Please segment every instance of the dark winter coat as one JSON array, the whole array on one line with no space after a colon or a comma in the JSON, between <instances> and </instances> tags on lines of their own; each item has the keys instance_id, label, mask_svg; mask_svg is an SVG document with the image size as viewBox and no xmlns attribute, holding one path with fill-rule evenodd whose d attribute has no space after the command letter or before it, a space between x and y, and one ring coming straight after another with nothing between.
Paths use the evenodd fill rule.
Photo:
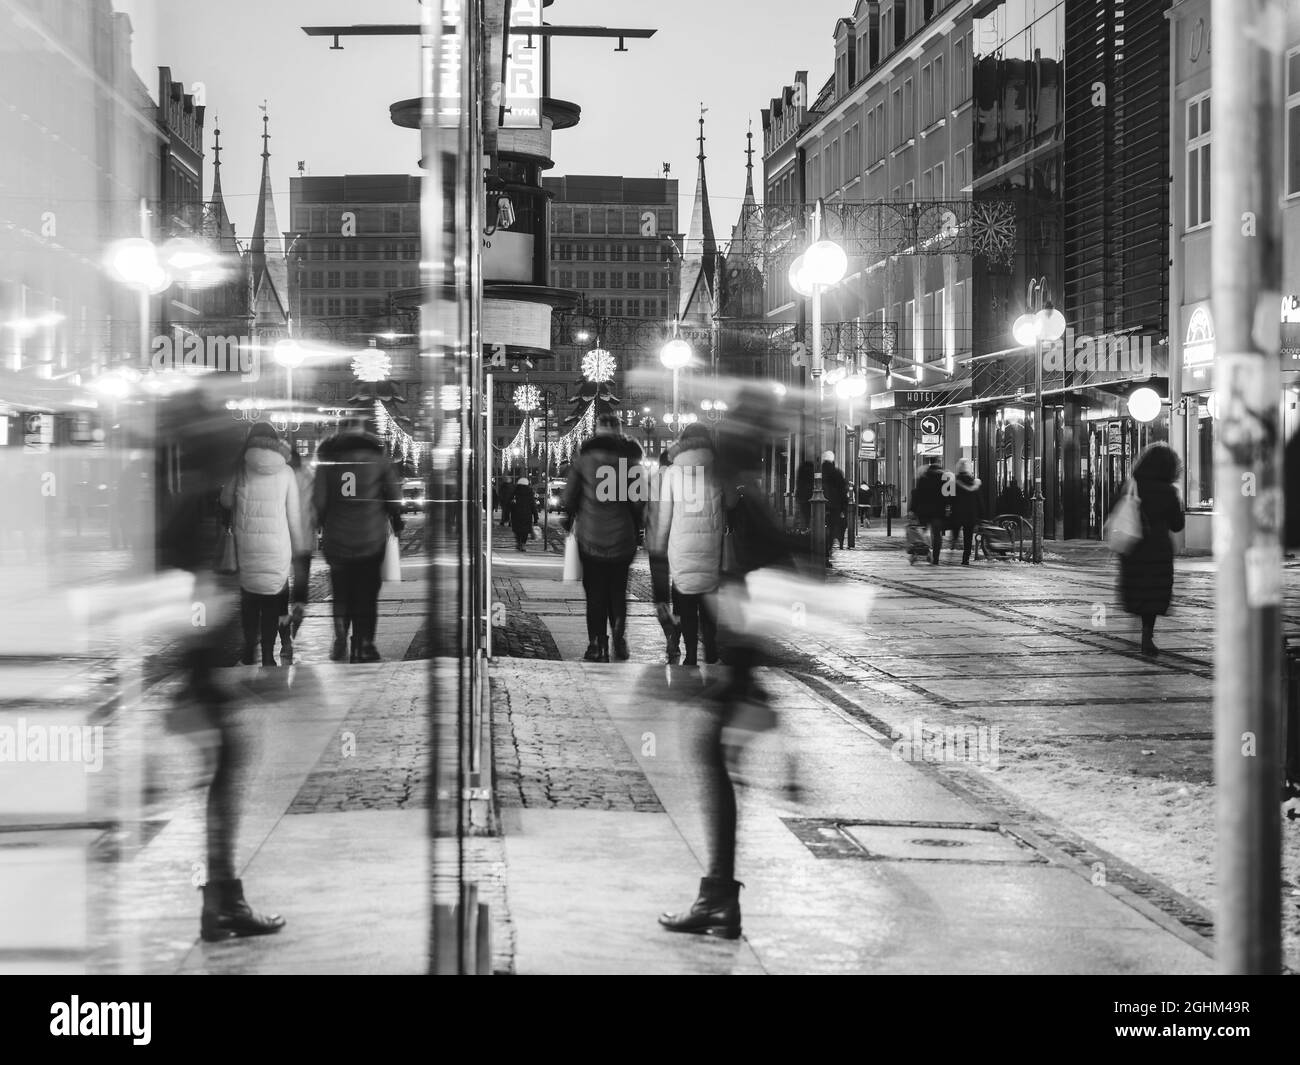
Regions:
<instances>
[{"instance_id":1,"label":"dark winter coat","mask_svg":"<svg viewBox=\"0 0 1300 1065\"><path fill-rule=\"evenodd\" d=\"M970 473L961 473L955 477L955 492L951 499L951 510L950 521L953 527L960 528L976 525L983 518L983 506L980 495L981 481Z\"/></svg>"},{"instance_id":2,"label":"dark winter coat","mask_svg":"<svg viewBox=\"0 0 1300 1065\"><path fill-rule=\"evenodd\" d=\"M1141 502L1143 538L1130 553L1120 557L1119 592L1124 611L1136 615L1165 615L1171 602L1174 570L1174 550L1170 534L1184 529L1185 518L1179 495L1170 480L1138 477L1135 482Z\"/></svg>"},{"instance_id":3,"label":"dark winter coat","mask_svg":"<svg viewBox=\"0 0 1300 1065\"><path fill-rule=\"evenodd\" d=\"M823 461L822 468L823 493L827 501L827 515L840 515L846 511L848 504L848 485L844 474L833 462Z\"/></svg>"},{"instance_id":4,"label":"dark winter coat","mask_svg":"<svg viewBox=\"0 0 1300 1065\"><path fill-rule=\"evenodd\" d=\"M948 507L952 500L943 494L945 476L943 470L936 466L931 466L918 479L913 489L911 503L911 511L920 523L928 524L945 520Z\"/></svg>"},{"instance_id":5,"label":"dark winter coat","mask_svg":"<svg viewBox=\"0 0 1300 1065\"><path fill-rule=\"evenodd\" d=\"M517 537L526 536L539 519L536 497L531 485L516 485L507 504L509 511L511 529Z\"/></svg>"},{"instance_id":6,"label":"dark winter coat","mask_svg":"<svg viewBox=\"0 0 1300 1065\"><path fill-rule=\"evenodd\" d=\"M625 437L600 434L586 440L571 468L563 495L566 528L573 527L581 554L604 561L629 562L635 555L648 489L648 478L643 471L637 472L643 454L640 445Z\"/></svg>"},{"instance_id":7,"label":"dark winter coat","mask_svg":"<svg viewBox=\"0 0 1300 1065\"><path fill-rule=\"evenodd\" d=\"M381 442L375 437L360 432L335 435L322 442L317 452L318 470L314 486L314 503L318 520L323 531L323 550L328 561L350 561L373 557L384 553L390 526L401 524L401 487Z\"/></svg>"}]
</instances>

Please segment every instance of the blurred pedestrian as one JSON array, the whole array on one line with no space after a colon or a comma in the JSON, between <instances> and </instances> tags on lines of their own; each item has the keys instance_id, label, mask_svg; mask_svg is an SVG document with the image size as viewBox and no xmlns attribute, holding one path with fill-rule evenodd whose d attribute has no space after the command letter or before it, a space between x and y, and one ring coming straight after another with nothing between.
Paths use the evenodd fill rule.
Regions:
<instances>
[{"instance_id":1,"label":"blurred pedestrian","mask_svg":"<svg viewBox=\"0 0 1300 1065\"><path fill-rule=\"evenodd\" d=\"M1181 531L1185 523L1184 507L1177 481L1181 475L1182 465L1176 453L1166 443L1152 443L1137 457L1132 469L1132 478L1140 501L1139 508L1142 520L1142 538L1129 553L1120 556L1119 591L1124 611L1139 616L1142 625L1141 654L1154 658L1159 652L1152 639L1156 618L1167 613L1171 602L1174 571L1172 534Z\"/></svg>"},{"instance_id":2,"label":"blurred pedestrian","mask_svg":"<svg viewBox=\"0 0 1300 1065\"><path fill-rule=\"evenodd\" d=\"M823 494L827 500L825 509L827 526L826 546L827 560L829 565L833 543L843 550L847 530L849 498L848 482L843 472L835 463L835 454L833 450L827 450L822 457L822 476Z\"/></svg>"},{"instance_id":3,"label":"blurred pedestrian","mask_svg":"<svg viewBox=\"0 0 1300 1065\"><path fill-rule=\"evenodd\" d=\"M951 515L949 520L952 531L952 549L955 549L958 532L962 535L963 546L962 565L970 565L974 529L983 517L983 506L979 491L982 482L974 475L972 463L967 458L958 461L954 487L955 491L951 498Z\"/></svg>"},{"instance_id":4,"label":"blurred pedestrian","mask_svg":"<svg viewBox=\"0 0 1300 1065\"><path fill-rule=\"evenodd\" d=\"M653 536L646 539L652 558L656 553L666 555L671 582L673 611L679 618L685 653L684 666L697 666L697 645L702 635L704 658L709 665L718 661L716 595L720 581L722 544L725 527L722 490L717 477L715 448L707 427L697 423L686 425L671 453L671 465L662 482Z\"/></svg>"},{"instance_id":5,"label":"blurred pedestrian","mask_svg":"<svg viewBox=\"0 0 1300 1065\"><path fill-rule=\"evenodd\" d=\"M611 635L615 660L624 661L630 658L626 638L626 603L628 572L637 548L645 503L641 492L632 493L630 473L641 463L642 450L636 442L624 436L618 414L607 413L597 416L595 434L583 443L571 469L563 494L565 531L575 532L582 565L589 645L583 657L586 662L609 662Z\"/></svg>"},{"instance_id":6,"label":"blurred pedestrian","mask_svg":"<svg viewBox=\"0 0 1300 1065\"><path fill-rule=\"evenodd\" d=\"M680 619L673 611L669 562L666 547L662 545L659 530L662 510L661 503L665 484L664 471L672 466L670 451L666 450L659 454L658 466L652 469L651 488L645 510L645 534L651 579L652 595L658 619L665 636L667 664L678 664L681 654L680 646L681 636Z\"/></svg>"},{"instance_id":7,"label":"blurred pedestrian","mask_svg":"<svg viewBox=\"0 0 1300 1065\"><path fill-rule=\"evenodd\" d=\"M330 570L333 599L334 639L330 656L332 661L376 662L382 659L375 645L382 568L390 530L398 534L403 528L400 482L371 423L351 423L339 433L322 442L318 450L318 468L314 489L315 508L322 530L323 551Z\"/></svg>"},{"instance_id":8,"label":"blurred pedestrian","mask_svg":"<svg viewBox=\"0 0 1300 1065\"><path fill-rule=\"evenodd\" d=\"M687 912L661 914L659 924L669 931L734 939L741 935L740 883L735 879L737 804L729 763L736 760L735 745L724 740L724 735L771 728L776 717L753 675L759 652L757 641L745 630L746 573L771 565L793 566L790 544L762 489L763 456L775 429L774 395L754 386L745 388L718 428L715 444L715 465L728 527L721 564L721 582L718 593L720 645L729 674L726 682L714 687L698 726L696 748L706 826L707 872L700 882L698 896Z\"/></svg>"},{"instance_id":9,"label":"blurred pedestrian","mask_svg":"<svg viewBox=\"0 0 1300 1065\"><path fill-rule=\"evenodd\" d=\"M230 513L230 526L234 532L238 564L243 635L242 664L252 665L260 642L262 666L276 666L274 651L277 633L289 619L289 583L294 555L303 550L306 540L301 527L301 509L296 478L289 466L289 449L273 425L259 422L251 426L233 475L222 489L221 503Z\"/></svg>"},{"instance_id":10,"label":"blurred pedestrian","mask_svg":"<svg viewBox=\"0 0 1300 1065\"><path fill-rule=\"evenodd\" d=\"M291 447L289 462L297 483L303 541L293 555L292 566L291 606L288 623L280 627L281 659L288 664L294 657L293 640L297 635L303 622L308 601L311 562L316 547L318 526L314 500L314 473L297 451Z\"/></svg>"},{"instance_id":11,"label":"blurred pedestrian","mask_svg":"<svg viewBox=\"0 0 1300 1065\"><path fill-rule=\"evenodd\" d=\"M527 542L538 519L537 499L528 477L519 477L513 490L508 505L511 527L515 538L518 551L525 551Z\"/></svg>"},{"instance_id":12,"label":"blurred pedestrian","mask_svg":"<svg viewBox=\"0 0 1300 1065\"><path fill-rule=\"evenodd\" d=\"M796 475L795 498L798 506L802 531L811 528L811 498L813 494L815 476L814 465L811 460L806 460L799 465Z\"/></svg>"},{"instance_id":13,"label":"blurred pedestrian","mask_svg":"<svg viewBox=\"0 0 1300 1065\"><path fill-rule=\"evenodd\" d=\"M1026 502L1025 497L1015 478L1012 478L1000 494L996 504L999 515L1009 515L1024 516Z\"/></svg>"},{"instance_id":14,"label":"blurred pedestrian","mask_svg":"<svg viewBox=\"0 0 1300 1065\"><path fill-rule=\"evenodd\" d=\"M232 694L219 681L216 671L229 629L238 625L234 610L211 572L220 528L208 516L228 474L222 456L229 453L232 424L223 404L207 403L198 392L165 402L159 414L160 438L178 450L176 487L159 498L157 528L159 568L181 570L195 575L194 600L206 606L206 625L190 627L182 645L182 670L186 680L172 713L197 718L215 738L206 805L206 883L202 885L201 937L206 941L277 933L286 923L280 915L255 912L245 899L242 880L237 877L236 853L246 772L250 759L250 737L247 727L240 724L239 708Z\"/></svg>"},{"instance_id":15,"label":"blurred pedestrian","mask_svg":"<svg viewBox=\"0 0 1300 1065\"><path fill-rule=\"evenodd\" d=\"M943 535L948 518L951 496L944 493L951 481L951 476L942 469L939 458L932 458L927 467L920 475L913 489L910 508L916 522L928 530L931 544L930 563L938 566Z\"/></svg>"}]
</instances>

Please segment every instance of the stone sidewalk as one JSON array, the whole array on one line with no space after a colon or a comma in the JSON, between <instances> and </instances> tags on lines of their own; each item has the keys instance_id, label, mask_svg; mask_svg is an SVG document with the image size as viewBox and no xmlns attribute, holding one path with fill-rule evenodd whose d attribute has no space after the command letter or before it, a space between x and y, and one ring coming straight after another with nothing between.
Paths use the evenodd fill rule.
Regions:
<instances>
[{"instance_id":1,"label":"stone sidewalk","mask_svg":"<svg viewBox=\"0 0 1300 1065\"><path fill-rule=\"evenodd\" d=\"M629 607L630 663L590 664L578 661L586 642L580 586L561 584L559 558L512 558L513 550L497 553L496 574L519 583L512 609L551 634L562 661L498 659L492 669L494 737L509 902L519 973L1209 972L1208 942L1194 925L1201 914L1172 892L1148 902L1150 883L1126 865L1002 793L988 767L973 756L960 768L928 757L921 745L909 761L893 757L897 732L874 713L881 704L934 705L913 683L865 667L829 685L805 668L808 657L830 660L828 646L858 628L858 620L831 616L845 598L810 589L799 626L777 643L806 655L765 671L762 679L782 712L783 730L755 742L740 795L741 819L738 876L744 883L745 939L729 944L664 933L655 922L657 912L689 903L703 870L704 840L691 744L702 707L701 685L721 669L663 666L661 637L649 603L637 599ZM902 615L935 640L961 621L936 612L928 626L906 594L876 589L864 639L877 654ZM793 765L803 788L798 804L781 787ZM989 657L982 634L965 638L970 656ZM898 564L863 549L862 565Z\"/></svg>"}]
</instances>

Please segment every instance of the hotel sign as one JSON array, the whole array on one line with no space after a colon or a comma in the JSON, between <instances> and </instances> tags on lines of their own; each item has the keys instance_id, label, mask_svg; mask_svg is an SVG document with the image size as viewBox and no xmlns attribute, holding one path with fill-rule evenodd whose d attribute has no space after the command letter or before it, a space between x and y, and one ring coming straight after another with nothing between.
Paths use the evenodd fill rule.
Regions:
<instances>
[{"instance_id":1,"label":"hotel sign","mask_svg":"<svg viewBox=\"0 0 1300 1065\"><path fill-rule=\"evenodd\" d=\"M1215 353L1215 335L1211 316L1208 307L1201 306L1194 311L1189 320L1183 348L1183 361L1185 366L1194 366L1205 365L1213 362Z\"/></svg>"},{"instance_id":2,"label":"hotel sign","mask_svg":"<svg viewBox=\"0 0 1300 1065\"><path fill-rule=\"evenodd\" d=\"M511 34L505 77L504 102L505 112L502 124L505 128L538 128L542 125L541 102L541 74L542 52L540 36L530 37L524 34ZM511 27L541 27L543 0L513 0L510 9Z\"/></svg>"}]
</instances>

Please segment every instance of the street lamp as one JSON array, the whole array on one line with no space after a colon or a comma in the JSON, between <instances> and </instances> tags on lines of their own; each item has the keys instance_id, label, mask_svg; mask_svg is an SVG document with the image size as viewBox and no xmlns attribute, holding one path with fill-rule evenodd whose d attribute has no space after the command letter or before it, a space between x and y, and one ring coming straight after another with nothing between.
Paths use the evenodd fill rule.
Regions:
<instances>
[{"instance_id":1,"label":"street lamp","mask_svg":"<svg viewBox=\"0 0 1300 1065\"><path fill-rule=\"evenodd\" d=\"M1043 410L1043 367L1042 346L1044 342L1054 342L1064 335L1066 324L1064 316L1054 308L1047 292L1047 278L1041 277L1030 281L1027 294L1027 305L1032 309L1017 318L1012 327L1013 335L1017 343L1024 347L1033 346L1035 354L1035 404L1033 446L1034 493L1032 502L1033 524L1032 562L1040 565L1042 561L1043 523L1042 464L1045 445Z\"/></svg>"},{"instance_id":2,"label":"street lamp","mask_svg":"<svg viewBox=\"0 0 1300 1065\"><path fill-rule=\"evenodd\" d=\"M286 372L286 401L288 405L292 405L292 392L293 370L301 365L305 359L306 353L295 339L282 339L274 345L274 357L276 361Z\"/></svg>"},{"instance_id":3,"label":"street lamp","mask_svg":"<svg viewBox=\"0 0 1300 1065\"><path fill-rule=\"evenodd\" d=\"M679 372L692 361L693 354L692 347L685 341L675 336L661 347L660 356L662 364L673 373L673 414L676 415L679 409Z\"/></svg>"},{"instance_id":4,"label":"street lamp","mask_svg":"<svg viewBox=\"0 0 1300 1065\"><path fill-rule=\"evenodd\" d=\"M706 418L713 423L717 423L725 417L728 407L725 402L706 399L699 404Z\"/></svg>"},{"instance_id":5,"label":"street lamp","mask_svg":"<svg viewBox=\"0 0 1300 1065\"><path fill-rule=\"evenodd\" d=\"M791 287L800 295L811 298L813 344L811 374L818 384L817 401L817 437L813 492L810 502L810 519L812 527L812 560L815 565L826 560L826 498L824 494L820 457L823 451L824 365L821 344L821 298L823 290L839 283L847 272L848 262L844 250L832 241L821 239L822 200L818 199L812 213L812 243L805 253L796 258L789 271Z\"/></svg>"}]
</instances>

